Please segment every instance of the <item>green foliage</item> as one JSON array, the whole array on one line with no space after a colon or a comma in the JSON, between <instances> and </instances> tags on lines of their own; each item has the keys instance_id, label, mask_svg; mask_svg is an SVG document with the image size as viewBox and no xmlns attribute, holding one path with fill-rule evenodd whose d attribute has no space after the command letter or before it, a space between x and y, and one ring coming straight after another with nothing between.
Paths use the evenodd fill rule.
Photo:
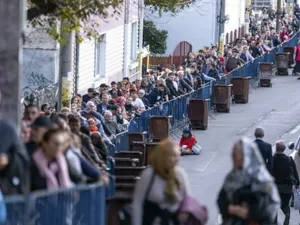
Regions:
<instances>
[{"instance_id":1,"label":"green foliage","mask_svg":"<svg viewBox=\"0 0 300 225\"><path fill-rule=\"evenodd\" d=\"M171 12L175 13L180 10L191 5L196 0L145 0L145 5L150 7L153 13L158 11L160 15L161 16L163 12Z\"/></svg>"},{"instance_id":2,"label":"green foliage","mask_svg":"<svg viewBox=\"0 0 300 225\"><path fill-rule=\"evenodd\" d=\"M159 30L152 21L150 21L144 20L144 27L143 36L144 46L149 45L151 53L156 54L164 54L167 48L167 45L168 31L164 30Z\"/></svg>"},{"instance_id":3,"label":"green foliage","mask_svg":"<svg viewBox=\"0 0 300 225\"><path fill-rule=\"evenodd\" d=\"M120 13L120 8L122 4L122 0L107 0L103 1L99 0L28 0L28 9L27 14L28 20L33 27L46 27L49 34L56 40L63 42L66 34L70 33L70 31L81 32L80 39L84 36L91 38L98 38L99 18L108 18ZM63 22L60 30L57 25L61 25L61 21ZM106 9L111 8L111 11Z\"/></svg>"},{"instance_id":4,"label":"green foliage","mask_svg":"<svg viewBox=\"0 0 300 225\"><path fill-rule=\"evenodd\" d=\"M124 0L28 0L28 7L27 16L28 20L33 27L40 28L40 27L47 28L48 33L56 40L63 42L66 35L71 31L80 32L79 39L82 41L83 37L94 38L99 38L99 18L108 18L108 17L116 19L115 15L120 13ZM153 12L157 10L160 14L167 11L175 12L191 4L195 0L145 0L145 5L150 7ZM159 34L163 37L167 35L164 31ZM57 28L61 25L61 29Z\"/></svg>"}]
</instances>

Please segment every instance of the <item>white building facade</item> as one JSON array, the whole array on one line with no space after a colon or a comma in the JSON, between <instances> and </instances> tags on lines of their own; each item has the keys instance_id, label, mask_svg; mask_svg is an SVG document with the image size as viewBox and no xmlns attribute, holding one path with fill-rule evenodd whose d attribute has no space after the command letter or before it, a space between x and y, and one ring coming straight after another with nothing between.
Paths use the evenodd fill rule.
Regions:
<instances>
[{"instance_id":1,"label":"white building facade","mask_svg":"<svg viewBox=\"0 0 300 225\"><path fill-rule=\"evenodd\" d=\"M151 14L150 10L145 10L145 19L154 21L154 22L159 29L163 29L168 31L167 48L165 55L170 55L181 41L186 41L192 45L194 51L201 49L205 46L209 46L218 42L219 32L217 18L220 12L221 2L225 5L225 15L228 14L231 19L224 24L225 29L224 36L232 31L234 36L234 31L242 27L245 23L245 9L248 0L197 0L188 7L174 15L167 13L163 14L161 18L156 14Z\"/></svg>"},{"instance_id":2,"label":"white building facade","mask_svg":"<svg viewBox=\"0 0 300 225\"><path fill-rule=\"evenodd\" d=\"M73 78L73 91L82 94L86 93L87 89L91 87L97 88L102 83L110 84L111 81L121 81L123 77L127 77L135 79L140 77L138 66L138 61L139 51L143 48L142 44L143 18L144 0L125 0L119 14L115 14L115 16L100 21L100 28L101 41L85 39L82 43L74 42L73 60L74 68L72 72ZM23 64L22 95L26 95L40 86L47 86L59 82L59 44L55 41L41 29L35 30L28 28L26 32L26 44L24 45Z\"/></svg>"},{"instance_id":3,"label":"white building facade","mask_svg":"<svg viewBox=\"0 0 300 225\"><path fill-rule=\"evenodd\" d=\"M85 93L89 87L97 88L103 83L110 84L111 81L121 81L123 77L128 77L133 80L140 77L138 66L138 58L139 52L142 48L142 40L143 34L141 28L143 24L143 10L144 6L142 0L126 0L125 3L123 12L115 18L110 18L109 21L103 21L100 27L101 31L101 41L91 40L86 40L79 45L78 65L77 84L77 93Z\"/></svg>"}]
</instances>

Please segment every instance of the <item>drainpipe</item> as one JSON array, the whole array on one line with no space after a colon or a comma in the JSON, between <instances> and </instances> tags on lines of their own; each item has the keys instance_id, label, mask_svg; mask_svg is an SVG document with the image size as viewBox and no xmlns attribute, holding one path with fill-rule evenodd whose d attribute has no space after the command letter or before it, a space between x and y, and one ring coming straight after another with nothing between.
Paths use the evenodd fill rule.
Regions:
<instances>
[{"instance_id":1,"label":"drainpipe","mask_svg":"<svg viewBox=\"0 0 300 225\"><path fill-rule=\"evenodd\" d=\"M141 51L143 47L143 34L144 18L144 0L139 0L139 10L138 14L139 18L139 50Z\"/></svg>"},{"instance_id":2,"label":"drainpipe","mask_svg":"<svg viewBox=\"0 0 300 225\"><path fill-rule=\"evenodd\" d=\"M123 78L126 77L128 77L128 56L129 48L128 50L129 28L129 6L130 0L125 0L124 3L125 12L124 21L124 44L123 61Z\"/></svg>"},{"instance_id":3,"label":"drainpipe","mask_svg":"<svg viewBox=\"0 0 300 225\"><path fill-rule=\"evenodd\" d=\"M74 89L75 93L73 94L78 94L79 78L79 59L80 45L79 43L77 33L76 35L76 45L75 60L76 60L75 63L75 78L74 83L75 81L75 91Z\"/></svg>"}]
</instances>

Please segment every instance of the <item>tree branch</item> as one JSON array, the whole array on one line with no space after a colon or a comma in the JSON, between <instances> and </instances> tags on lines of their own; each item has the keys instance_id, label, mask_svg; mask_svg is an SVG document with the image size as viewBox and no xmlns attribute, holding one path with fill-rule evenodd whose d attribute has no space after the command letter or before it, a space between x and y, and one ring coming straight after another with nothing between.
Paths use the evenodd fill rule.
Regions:
<instances>
[{"instance_id":1,"label":"tree branch","mask_svg":"<svg viewBox=\"0 0 300 225\"><path fill-rule=\"evenodd\" d=\"M55 13L58 7L58 5L52 1L32 0L31 1L35 6L27 10L27 19L30 21L34 19L40 17L38 16L45 15Z\"/></svg>"}]
</instances>

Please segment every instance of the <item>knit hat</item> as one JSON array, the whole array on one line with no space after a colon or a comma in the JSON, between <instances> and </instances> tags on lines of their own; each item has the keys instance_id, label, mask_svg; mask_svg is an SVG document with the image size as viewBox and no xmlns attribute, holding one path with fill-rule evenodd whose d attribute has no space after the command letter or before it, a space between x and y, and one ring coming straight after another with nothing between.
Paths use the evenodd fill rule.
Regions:
<instances>
[{"instance_id":1,"label":"knit hat","mask_svg":"<svg viewBox=\"0 0 300 225\"><path fill-rule=\"evenodd\" d=\"M190 129L187 127L185 127L183 131L183 133L191 133Z\"/></svg>"},{"instance_id":2,"label":"knit hat","mask_svg":"<svg viewBox=\"0 0 300 225\"><path fill-rule=\"evenodd\" d=\"M183 133L182 137L184 137L184 134L189 134L189 136L192 136L191 129L190 131L189 127L185 127L183 131Z\"/></svg>"}]
</instances>

